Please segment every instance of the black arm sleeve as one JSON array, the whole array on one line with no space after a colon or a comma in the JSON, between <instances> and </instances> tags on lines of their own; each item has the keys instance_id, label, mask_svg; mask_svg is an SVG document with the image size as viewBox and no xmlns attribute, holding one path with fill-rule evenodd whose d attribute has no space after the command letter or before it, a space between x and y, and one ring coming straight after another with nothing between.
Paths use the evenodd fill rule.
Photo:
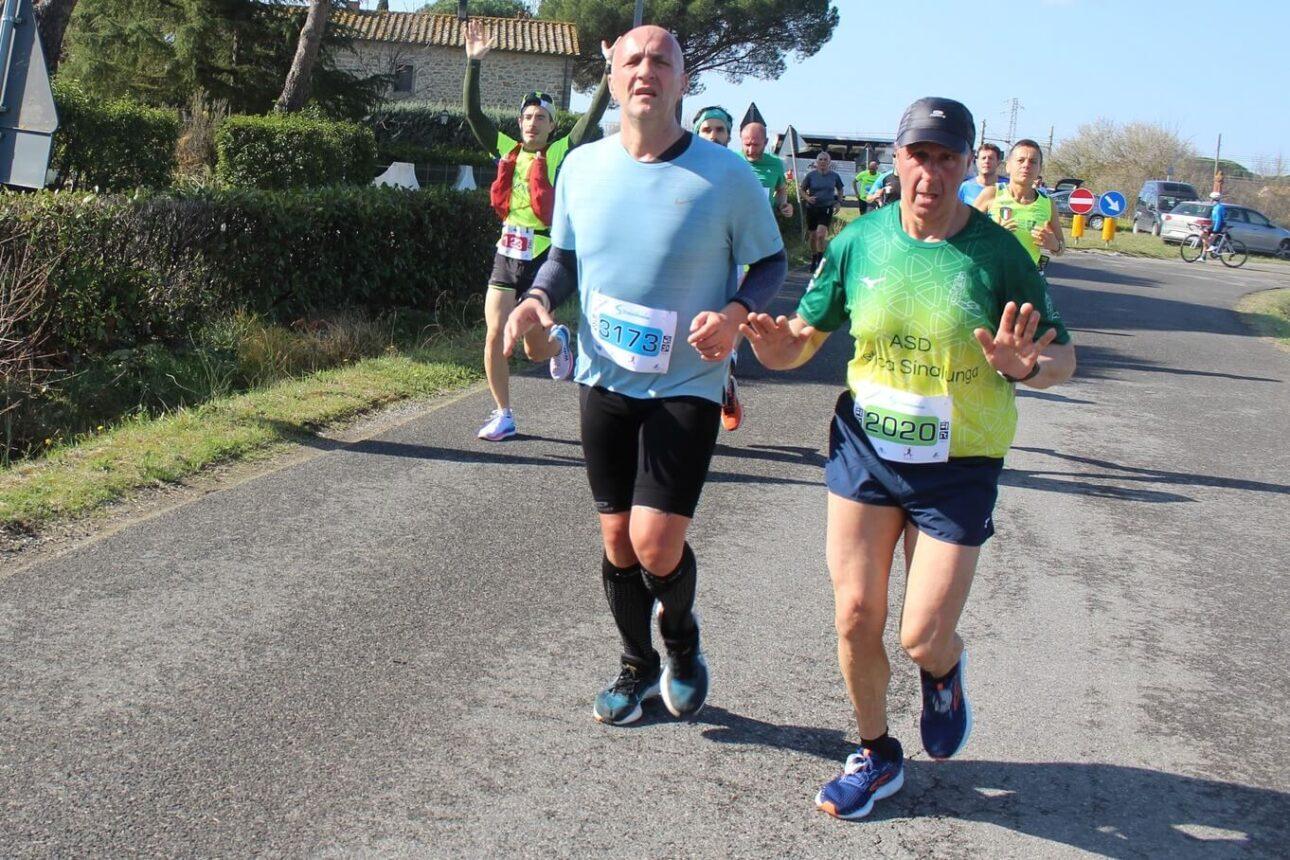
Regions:
<instances>
[{"instance_id":1,"label":"black arm sleeve","mask_svg":"<svg viewBox=\"0 0 1290 860\"><path fill-rule=\"evenodd\" d=\"M750 266L742 283L732 300L741 304L751 313L763 310L776 296L785 280L788 268L786 252L782 249L775 254L757 261Z\"/></svg>"},{"instance_id":2,"label":"black arm sleeve","mask_svg":"<svg viewBox=\"0 0 1290 860\"><path fill-rule=\"evenodd\" d=\"M463 103L467 121L477 140L490 155L497 155L498 129L482 110L480 100L480 73L481 61L469 59L463 85Z\"/></svg>"},{"instance_id":3,"label":"black arm sleeve","mask_svg":"<svg viewBox=\"0 0 1290 860\"><path fill-rule=\"evenodd\" d=\"M542 265L534 279L533 286L521 297L521 301L530 297L533 292L540 291L547 297L550 309L553 310L578 291L576 252L552 245L547 259Z\"/></svg>"}]
</instances>

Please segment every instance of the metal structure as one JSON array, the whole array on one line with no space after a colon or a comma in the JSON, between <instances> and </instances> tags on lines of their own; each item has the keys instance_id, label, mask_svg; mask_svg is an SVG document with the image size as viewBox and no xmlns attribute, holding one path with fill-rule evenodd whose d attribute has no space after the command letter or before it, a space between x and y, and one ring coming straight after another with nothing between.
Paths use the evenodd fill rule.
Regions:
<instances>
[{"instance_id":1,"label":"metal structure","mask_svg":"<svg viewBox=\"0 0 1290 860\"><path fill-rule=\"evenodd\" d=\"M45 187L53 134L59 125L42 48L30 0L3 0L3 11L0 15L0 184L36 189Z\"/></svg>"}]
</instances>

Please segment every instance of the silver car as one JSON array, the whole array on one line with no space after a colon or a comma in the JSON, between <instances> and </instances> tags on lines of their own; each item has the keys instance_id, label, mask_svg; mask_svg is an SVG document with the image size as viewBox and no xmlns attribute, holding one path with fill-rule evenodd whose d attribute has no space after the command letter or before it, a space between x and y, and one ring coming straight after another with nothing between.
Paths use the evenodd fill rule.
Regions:
<instances>
[{"instance_id":1,"label":"silver car","mask_svg":"<svg viewBox=\"0 0 1290 860\"><path fill-rule=\"evenodd\" d=\"M1247 207L1228 204L1226 217L1231 236L1245 244L1248 250L1290 258L1290 230L1275 225L1261 213ZM1211 227L1210 214L1213 204L1207 201L1193 201L1180 204L1162 218L1160 237L1166 242L1181 243L1189 234Z\"/></svg>"}]
</instances>

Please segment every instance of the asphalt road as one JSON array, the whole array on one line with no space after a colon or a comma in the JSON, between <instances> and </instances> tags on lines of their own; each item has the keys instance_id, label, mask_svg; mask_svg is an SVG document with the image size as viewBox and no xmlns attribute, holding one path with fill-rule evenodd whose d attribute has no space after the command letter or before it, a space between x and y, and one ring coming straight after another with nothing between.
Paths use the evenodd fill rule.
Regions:
<instances>
[{"instance_id":1,"label":"asphalt road","mask_svg":"<svg viewBox=\"0 0 1290 860\"><path fill-rule=\"evenodd\" d=\"M590 719L592 696L614 674L617 645L600 592L597 537L577 441L575 388L531 377L515 384L521 439L493 445L472 438L488 407L483 391L426 410L376 438L348 446L317 440L317 456L153 517L61 556L0 577L0 856L246 855L835 857L840 856L1283 856L1290 836L1290 695L1287 691L1290 355L1248 334L1228 308L1246 291L1286 283L1285 275L1075 254L1054 266L1054 293L1080 345L1080 375L1059 391L1027 393L995 523L962 628L971 648L976 730L961 759L934 764L918 748L916 670L902 654L893 657L892 729L911 753L905 789L862 823L839 823L814 811L810 800L856 739L836 664L824 546L822 452L847 350L840 336L802 372L774 377L744 360L746 427L723 436L691 538L700 562L700 605L715 686L698 722L678 723L657 707L636 727L605 728Z\"/></svg>"}]
</instances>

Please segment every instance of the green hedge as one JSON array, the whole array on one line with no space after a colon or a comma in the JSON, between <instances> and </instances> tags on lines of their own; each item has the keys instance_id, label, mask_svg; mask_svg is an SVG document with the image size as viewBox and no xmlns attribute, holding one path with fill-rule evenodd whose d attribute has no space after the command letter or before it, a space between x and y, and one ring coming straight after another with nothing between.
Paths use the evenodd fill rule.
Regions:
<instances>
[{"instance_id":1,"label":"green hedge","mask_svg":"<svg viewBox=\"0 0 1290 860\"><path fill-rule=\"evenodd\" d=\"M407 162L419 165L470 165L482 167L492 167L496 161L478 147L468 149L449 146L423 146L398 142L393 142L378 146L378 164L385 165L395 161Z\"/></svg>"},{"instance_id":2,"label":"green hedge","mask_svg":"<svg viewBox=\"0 0 1290 860\"><path fill-rule=\"evenodd\" d=\"M232 190L126 198L67 193L0 194L0 236L28 233L50 271L53 341L47 345L58 353L98 353L155 340L182 340L201 322L242 307L273 320L291 321L325 311L356 307L376 314L394 308L432 308L443 294L463 297L481 289L487 278L497 234L496 219L483 192L463 194L446 189L416 192L366 186L287 192Z\"/></svg>"},{"instance_id":3,"label":"green hedge","mask_svg":"<svg viewBox=\"0 0 1290 860\"><path fill-rule=\"evenodd\" d=\"M356 124L326 119L311 115L295 113L258 116L232 116L221 123L216 133L217 177L231 187L267 189L310 188L340 184L367 184L373 178L376 155L375 139L370 129Z\"/></svg>"},{"instance_id":4,"label":"green hedge","mask_svg":"<svg viewBox=\"0 0 1290 860\"><path fill-rule=\"evenodd\" d=\"M384 148L395 144L434 148L446 147L480 152L480 146L467 123L460 104L452 104L408 100L388 103L373 111L366 121L376 135L378 146ZM485 113L501 131L515 139L519 138L518 112L495 109L485 109ZM567 135L582 115L558 110L556 118L555 138ZM589 142L603 136L600 127L592 128L585 142Z\"/></svg>"},{"instance_id":5,"label":"green hedge","mask_svg":"<svg viewBox=\"0 0 1290 860\"><path fill-rule=\"evenodd\" d=\"M60 125L55 135L51 166L58 174L58 185L67 188L118 191L169 186L176 163L176 145L180 128L180 118L175 112L149 107L125 100L105 102L92 98L75 82L56 78L53 87Z\"/></svg>"}]
</instances>

